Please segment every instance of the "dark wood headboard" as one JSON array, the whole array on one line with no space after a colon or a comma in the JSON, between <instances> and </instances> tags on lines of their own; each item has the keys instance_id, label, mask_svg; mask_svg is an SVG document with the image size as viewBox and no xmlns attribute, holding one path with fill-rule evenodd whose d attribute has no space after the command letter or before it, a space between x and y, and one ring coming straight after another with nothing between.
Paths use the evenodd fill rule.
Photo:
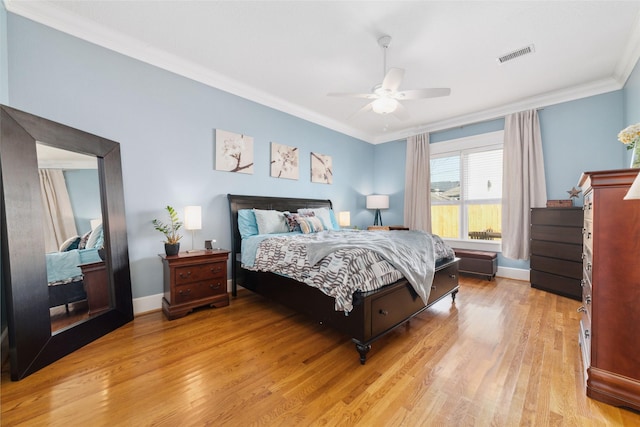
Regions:
<instances>
[{"instance_id":1,"label":"dark wood headboard","mask_svg":"<svg viewBox=\"0 0 640 427\"><path fill-rule=\"evenodd\" d=\"M227 194L230 211L230 215L232 251L232 295L236 295L241 262L240 256L242 242L238 227L238 210L245 209L256 209L286 211L295 212L299 209L327 207L332 208L332 204L331 200L325 199L315 199L293 198L259 196L237 195Z\"/></svg>"}]
</instances>

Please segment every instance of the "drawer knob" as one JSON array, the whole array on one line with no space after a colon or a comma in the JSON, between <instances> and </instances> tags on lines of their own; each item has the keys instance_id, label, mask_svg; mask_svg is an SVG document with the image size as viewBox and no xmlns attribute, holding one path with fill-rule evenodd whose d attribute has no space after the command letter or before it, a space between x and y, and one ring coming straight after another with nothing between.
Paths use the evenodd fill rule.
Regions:
<instances>
[{"instance_id":1,"label":"drawer knob","mask_svg":"<svg viewBox=\"0 0 640 427\"><path fill-rule=\"evenodd\" d=\"M384 316L388 315L388 311L384 310L385 309L381 309L379 310L379 314L380 314Z\"/></svg>"},{"instance_id":2,"label":"drawer knob","mask_svg":"<svg viewBox=\"0 0 640 427\"><path fill-rule=\"evenodd\" d=\"M577 310L577 312L586 312L586 308L584 306L580 306Z\"/></svg>"}]
</instances>

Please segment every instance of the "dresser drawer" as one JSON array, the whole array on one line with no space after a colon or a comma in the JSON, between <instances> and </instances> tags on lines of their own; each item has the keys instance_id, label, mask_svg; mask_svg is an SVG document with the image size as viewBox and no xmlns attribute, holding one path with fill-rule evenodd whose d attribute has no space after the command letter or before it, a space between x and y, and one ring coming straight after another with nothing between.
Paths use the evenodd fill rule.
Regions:
<instances>
[{"instance_id":1,"label":"dresser drawer","mask_svg":"<svg viewBox=\"0 0 640 427\"><path fill-rule=\"evenodd\" d=\"M209 279L224 277L226 268L226 262L213 262L211 263L203 264L179 267L175 269L175 284L178 285Z\"/></svg>"},{"instance_id":2,"label":"dresser drawer","mask_svg":"<svg viewBox=\"0 0 640 427\"><path fill-rule=\"evenodd\" d=\"M538 255L572 261L581 262L582 248L580 244L573 244L554 242L535 240L531 240L531 255Z\"/></svg>"},{"instance_id":3,"label":"dresser drawer","mask_svg":"<svg viewBox=\"0 0 640 427\"><path fill-rule=\"evenodd\" d=\"M215 279L198 282L194 282L185 285L175 286L175 302L178 304L194 301L226 293L226 280L221 279Z\"/></svg>"},{"instance_id":4,"label":"dresser drawer","mask_svg":"<svg viewBox=\"0 0 640 427\"><path fill-rule=\"evenodd\" d=\"M582 296L582 293L580 283L580 279L570 278L532 269L530 272L530 281L532 287L554 293L580 301Z\"/></svg>"},{"instance_id":5,"label":"dresser drawer","mask_svg":"<svg viewBox=\"0 0 640 427\"><path fill-rule=\"evenodd\" d=\"M541 225L565 226L574 227L581 227L583 220L583 211L579 208L533 208L531 211L531 223Z\"/></svg>"},{"instance_id":6,"label":"dresser drawer","mask_svg":"<svg viewBox=\"0 0 640 427\"><path fill-rule=\"evenodd\" d=\"M579 228L571 227L564 227L541 225L534 225L531 226L531 239L565 243L569 243L578 244L582 243L582 236L580 233Z\"/></svg>"},{"instance_id":7,"label":"dresser drawer","mask_svg":"<svg viewBox=\"0 0 640 427\"><path fill-rule=\"evenodd\" d=\"M579 280L583 277L582 264L579 260L575 261L570 261L536 255L531 255L530 262L531 269L571 278Z\"/></svg>"}]
</instances>

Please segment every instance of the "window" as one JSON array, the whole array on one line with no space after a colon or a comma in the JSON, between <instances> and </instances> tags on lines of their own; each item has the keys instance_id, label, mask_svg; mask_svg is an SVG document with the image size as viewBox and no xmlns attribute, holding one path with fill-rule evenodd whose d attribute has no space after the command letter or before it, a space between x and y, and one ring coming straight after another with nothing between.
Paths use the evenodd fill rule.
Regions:
<instances>
[{"instance_id":1,"label":"window","mask_svg":"<svg viewBox=\"0 0 640 427\"><path fill-rule=\"evenodd\" d=\"M503 132L499 131L471 137L432 144L430 165L431 171L431 196L432 232L444 238L468 240L501 241L501 225Z\"/></svg>"}]
</instances>

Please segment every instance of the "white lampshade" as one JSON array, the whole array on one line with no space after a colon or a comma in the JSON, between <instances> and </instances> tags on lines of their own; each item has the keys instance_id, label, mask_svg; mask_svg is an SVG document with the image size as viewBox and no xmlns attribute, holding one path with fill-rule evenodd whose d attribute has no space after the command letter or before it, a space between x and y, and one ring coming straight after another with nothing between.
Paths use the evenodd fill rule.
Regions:
<instances>
[{"instance_id":1,"label":"white lampshade","mask_svg":"<svg viewBox=\"0 0 640 427\"><path fill-rule=\"evenodd\" d=\"M389 209L389 195L370 195L366 197L366 209Z\"/></svg>"},{"instance_id":2,"label":"white lampshade","mask_svg":"<svg viewBox=\"0 0 640 427\"><path fill-rule=\"evenodd\" d=\"M639 173L632 184L627 193L623 199L626 200L640 199L640 173Z\"/></svg>"},{"instance_id":3,"label":"white lampshade","mask_svg":"<svg viewBox=\"0 0 640 427\"><path fill-rule=\"evenodd\" d=\"M185 229L190 230L200 230L202 227L201 223L202 219L201 212L201 206L185 206L185 219L184 223Z\"/></svg>"},{"instance_id":4,"label":"white lampshade","mask_svg":"<svg viewBox=\"0 0 640 427\"><path fill-rule=\"evenodd\" d=\"M349 227L350 225L350 212L348 211L341 211L338 216L338 220L340 228L341 227Z\"/></svg>"}]
</instances>

